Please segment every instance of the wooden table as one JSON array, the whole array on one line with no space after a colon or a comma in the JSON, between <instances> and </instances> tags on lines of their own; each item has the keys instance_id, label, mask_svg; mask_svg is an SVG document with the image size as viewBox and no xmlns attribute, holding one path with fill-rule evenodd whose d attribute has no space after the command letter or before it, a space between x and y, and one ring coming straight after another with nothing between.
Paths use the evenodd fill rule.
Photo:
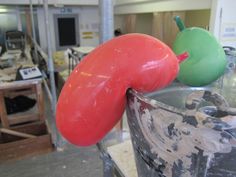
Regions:
<instances>
[{"instance_id":1,"label":"wooden table","mask_svg":"<svg viewBox=\"0 0 236 177\"><path fill-rule=\"evenodd\" d=\"M48 127L45 119L44 110L44 104L42 86L42 79L33 79L29 80L15 81L16 77L17 70L20 66L25 67L29 67L34 66L32 62L31 58L28 52L26 54L26 58L19 58L22 57L18 54L14 54L14 58L12 62L13 66L5 69L0 69L0 163L4 163L5 161L19 159L30 156L44 153L53 151L53 146L52 142L50 129ZM27 95L31 97L34 96L36 100L36 106L28 111L12 114L11 115L7 114L5 102L5 97L14 97L21 95Z\"/></svg>"}]
</instances>

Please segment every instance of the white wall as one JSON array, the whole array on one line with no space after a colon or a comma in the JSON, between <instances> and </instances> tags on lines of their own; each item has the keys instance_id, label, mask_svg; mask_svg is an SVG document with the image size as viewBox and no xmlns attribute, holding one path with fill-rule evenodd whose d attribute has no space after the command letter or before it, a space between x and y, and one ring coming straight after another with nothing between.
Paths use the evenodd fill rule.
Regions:
<instances>
[{"instance_id":1,"label":"white wall","mask_svg":"<svg viewBox=\"0 0 236 177\"><path fill-rule=\"evenodd\" d=\"M70 7L71 11L67 12L65 12L60 8L49 8L49 20L51 35L52 50L56 52L56 40L55 35L54 22L53 15L56 14L78 14L79 16L79 27L80 35L79 33L80 39L80 46L97 46L99 43L99 38L98 34L99 30L99 18L98 7L90 7L86 6L84 7ZM38 11L38 20L39 26L40 44L41 48L45 51L47 51L47 45L45 29L44 10L43 8L38 8L37 13ZM93 32L93 39L84 39L83 36L83 32Z\"/></svg>"},{"instance_id":2,"label":"white wall","mask_svg":"<svg viewBox=\"0 0 236 177\"><path fill-rule=\"evenodd\" d=\"M223 46L232 46L236 48L236 14L235 10L236 6L236 1L234 0L216 0L212 1L212 11L210 28L211 32L218 38Z\"/></svg>"},{"instance_id":3,"label":"white wall","mask_svg":"<svg viewBox=\"0 0 236 177\"><path fill-rule=\"evenodd\" d=\"M214 0L136 0L135 3L130 3L134 0L130 0L126 2L128 3L124 3L124 1L118 0L117 4L115 7L115 14L125 14L144 13L156 12L171 11L176 11L191 10L206 9L210 9L212 1L216 1Z\"/></svg>"}]
</instances>

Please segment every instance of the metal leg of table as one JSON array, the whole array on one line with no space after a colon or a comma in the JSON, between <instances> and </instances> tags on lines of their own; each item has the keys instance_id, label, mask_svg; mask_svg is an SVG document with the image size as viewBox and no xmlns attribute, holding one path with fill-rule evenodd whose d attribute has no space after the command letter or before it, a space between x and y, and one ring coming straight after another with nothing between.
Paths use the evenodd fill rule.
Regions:
<instances>
[{"instance_id":1,"label":"metal leg of table","mask_svg":"<svg viewBox=\"0 0 236 177\"><path fill-rule=\"evenodd\" d=\"M105 150L105 148L104 148L102 143L100 142L101 143L97 143L98 150L100 151L100 158L102 159L103 163L103 173L104 175L102 176L107 177L114 177L113 172L113 163L110 156L109 155Z\"/></svg>"},{"instance_id":2,"label":"metal leg of table","mask_svg":"<svg viewBox=\"0 0 236 177\"><path fill-rule=\"evenodd\" d=\"M113 164L109 155L107 154L103 154L101 157L103 161L103 173L104 175L102 176L107 177L114 177L113 168Z\"/></svg>"}]
</instances>

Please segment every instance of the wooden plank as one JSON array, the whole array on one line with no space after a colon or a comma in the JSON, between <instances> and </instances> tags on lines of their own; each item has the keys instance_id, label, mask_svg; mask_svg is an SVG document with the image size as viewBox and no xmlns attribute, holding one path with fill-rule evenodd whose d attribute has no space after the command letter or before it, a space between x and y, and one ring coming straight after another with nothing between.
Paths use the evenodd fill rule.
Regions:
<instances>
[{"instance_id":1,"label":"wooden plank","mask_svg":"<svg viewBox=\"0 0 236 177\"><path fill-rule=\"evenodd\" d=\"M45 122L35 122L33 123L27 124L19 126L14 127L11 129L18 131L35 135L37 135L38 136L34 138L22 139L17 139L14 141L3 141L0 145L0 164L3 162L10 160L22 159L22 158L30 156L49 152L53 151L54 148L52 142L51 134L48 133L47 128ZM13 136L9 135L4 138L10 138ZM6 135L8 134L4 134L2 135Z\"/></svg>"},{"instance_id":2,"label":"wooden plank","mask_svg":"<svg viewBox=\"0 0 236 177\"><path fill-rule=\"evenodd\" d=\"M47 152L49 152L53 151L53 147L51 137L48 133L48 135L44 135L36 138L31 138L17 141L9 143L4 144L0 144L0 163L10 160L14 159L14 160L18 159L22 159L24 157L30 156Z\"/></svg>"},{"instance_id":3,"label":"wooden plank","mask_svg":"<svg viewBox=\"0 0 236 177\"><path fill-rule=\"evenodd\" d=\"M3 136L1 135L3 135L0 131L0 144L4 142L3 140Z\"/></svg>"},{"instance_id":4,"label":"wooden plank","mask_svg":"<svg viewBox=\"0 0 236 177\"><path fill-rule=\"evenodd\" d=\"M17 131L9 129L4 128L0 128L0 132L12 135L25 138L35 138L36 136L30 134L24 133Z\"/></svg>"},{"instance_id":5,"label":"wooden plank","mask_svg":"<svg viewBox=\"0 0 236 177\"><path fill-rule=\"evenodd\" d=\"M171 32L172 24L173 19L172 14L171 12L163 12L164 17L163 18L163 39L166 44L170 47L172 46Z\"/></svg>"},{"instance_id":6,"label":"wooden plank","mask_svg":"<svg viewBox=\"0 0 236 177\"><path fill-rule=\"evenodd\" d=\"M12 115L8 116L8 121L10 125L11 125L27 122L39 120L39 113L33 113L35 114L21 115Z\"/></svg>"},{"instance_id":7,"label":"wooden plank","mask_svg":"<svg viewBox=\"0 0 236 177\"><path fill-rule=\"evenodd\" d=\"M131 15L127 15L125 21L125 32L127 33L131 33L135 32L136 28L136 15L134 14L129 14Z\"/></svg>"},{"instance_id":8,"label":"wooden plank","mask_svg":"<svg viewBox=\"0 0 236 177\"><path fill-rule=\"evenodd\" d=\"M32 122L34 123L29 123L16 126L11 127L11 130L19 131L20 132L29 134L37 136L41 136L46 134L50 134L48 129L45 123L43 122ZM2 134L2 142L6 143L16 141L23 139L22 138L14 136L7 134Z\"/></svg>"},{"instance_id":9,"label":"wooden plank","mask_svg":"<svg viewBox=\"0 0 236 177\"><path fill-rule=\"evenodd\" d=\"M7 83L6 82L6 86L5 84L4 82L5 87L4 85L4 87L2 86L0 86L1 87L0 90L8 91L12 92L10 91L15 91L20 90L18 91L23 90L29 88L30 88L35 84L30 84L26 85L28 84L22 85L15 84L17 85L12 84L8 85L10 83L12 83L14 82L11 82Z\"/></svg>"},{"instance_id":10,"label":"wooden plank","mask_svg":"<svg viewBox=\"0 0 236 177\"><path fill-rule=\"evenodd\" d=\"M163 41L163 13L161 12L155 12L154 14L153 12L152 28L152 36L153 36L162 41Z\"/></svg>"},{"instance_id":11,"label":"wooden plank","mask_svg":"<svg viewBox=\"0 0 236 177\"><path fill-rule=\"evenodd\" d=\"M47 134L48 132L48 128L45 122L39 121L35 122L29 123L28 124L24 124L12 127L11 129L14 130L26 133L29 133L34 135L38 135Z\"/></svg>"},{"instance_id":12,"label":"wooden plank","mask_svg":"<svg viewBox=\"0 0 236 177\"><path fill-rule=\"evenodd\" d=\"M5 128L9 128L9 123L7 117L7 113L4 99L4 95L2 91L0 91L0 115L2 126Z\"/></svg>"},{"instance_id":13,"label":"wooden plank","mask_svg":"<svg viewBox=\"0 0 236 177\"><path fill-rule=\"evenodd\" d=\"M45 117L44 116L44 101L43 96L42 87L41 83L37 83L35 87L36 91L37 105L39 113L39 119L42 121L44 121Z\"/></svg>"},{"instance_id":14,"label":"wooden plank","mask_svg":"<svg viewBox=\"0 0 236 177\"><path fill-rule=\"evenodd\" d=\"M33 79L31 80L16 81L12 82L7 82L3 84L0 84L0 90L9 90L13 89L13 90L22 88L26 88L32 85L34 85L38 83L42 83L42 79Z\"/></svg>"},{"instance_id":15,"label":"wooden plank","mask_svg":"<svg viewBox=\"0 0 236 177\"><path fill-rule=\"evenodd\" d=\"M0 153L3 152L7 152L12 150L10 149L13 149L17 147L22 145L24 146L26 144L32 144L38 141L47 142L52 138L49 137L51 136L47 134L47 135L38 136L37 138L33 138L25 139L21 140L8 143L6 143L0 144ZM48 138L45 138L46 137Z\"/></svg>"}]
</instances>

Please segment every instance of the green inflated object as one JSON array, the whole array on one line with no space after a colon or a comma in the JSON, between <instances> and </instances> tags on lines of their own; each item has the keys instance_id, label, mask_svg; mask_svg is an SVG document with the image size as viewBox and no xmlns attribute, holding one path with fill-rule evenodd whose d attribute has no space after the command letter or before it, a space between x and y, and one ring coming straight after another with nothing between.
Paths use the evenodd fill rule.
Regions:
<instances>
[{"instance_id":1,"label":"green inflated object","mask_svg":"<svg viewBox=\"0 0 236 177\"><path fill-rule=\"evenodd\" d=\"M223 49L216 39L212 34L205 30L200 28L194 27L190 28L186 28L178 16L174 18L180 30L179 34L178 34L173 46L173 51L178 55L182 53L187 52L189 56L189 58L180 64L180 69L178 77L177 76L178 80L185 84L192 86L202 86L207 85L218 79L224 72L226 65L226 57Z\"/></svg>"}]
</instances>

